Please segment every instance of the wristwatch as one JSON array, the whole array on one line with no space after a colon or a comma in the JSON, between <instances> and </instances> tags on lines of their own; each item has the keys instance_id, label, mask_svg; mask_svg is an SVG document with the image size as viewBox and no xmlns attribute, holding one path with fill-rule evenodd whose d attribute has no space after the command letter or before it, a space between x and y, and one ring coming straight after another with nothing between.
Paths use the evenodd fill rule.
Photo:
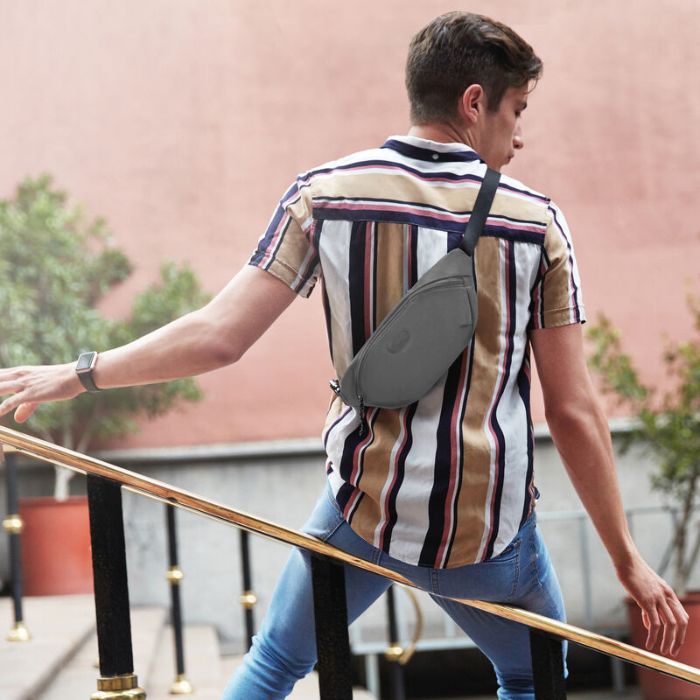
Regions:
<instances>
[{"instance_id":1,"label":"wristwatch","mask_svg":"<svg viewBox=\"0 0 700 700\"><path fill-rule=\"evenodd\" d=\"M75 368L78 377L81 383L86 390L93 393L101 390L96 385L93 378L93 371L97 361L98 353L94 351L80 353Z\"/></svg>"}]
</instances>

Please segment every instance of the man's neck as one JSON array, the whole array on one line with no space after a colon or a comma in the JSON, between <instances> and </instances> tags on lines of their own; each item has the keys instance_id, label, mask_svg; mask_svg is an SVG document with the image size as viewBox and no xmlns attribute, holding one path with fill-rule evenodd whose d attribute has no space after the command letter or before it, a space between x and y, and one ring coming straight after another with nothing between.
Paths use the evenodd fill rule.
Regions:
<instances>
[{"instance_id":1,"label":"man's neck","mask_svg":"<svg viewBox=\"0 0 700 700\"><path fill-rule=\"evenodd\" d=\"M462 143L471 147L468 134L451 124L443 124L438 124L412 125L408 133L409 136L413 136L441 143Z\"/></svg>"}]
</instances>

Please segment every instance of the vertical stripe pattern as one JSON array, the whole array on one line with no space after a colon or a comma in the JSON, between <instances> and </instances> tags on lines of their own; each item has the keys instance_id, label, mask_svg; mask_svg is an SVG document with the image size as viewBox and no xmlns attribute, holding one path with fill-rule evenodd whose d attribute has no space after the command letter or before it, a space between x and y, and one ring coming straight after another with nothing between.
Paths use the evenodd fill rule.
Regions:
<instances>
[{"instance_id":1,"label":"vertical stripe pattern","mask_svg":"<svg viewBox=\"0 0 700 700\"><path fill-rule=\"evenodd\" d=\"M473 340L429 393L414 404L395 410L368 408L363 425L358 411L344 405L337 396L331 403L323 433L328 481L346 520L358 534L379 549L407 563L443 568L486 560L502 552L534 507L534 445L530 407L529 333L539 329L586 321L571 234L562 211L549 199L504 175L474 255L480 316ZM322 299L332 360L338 377L397 302L446 252L458 246L485 172L485 164L466 145L437 143L413 137L393 137L382 148L356 153L301 174L284 195L249 262L280 279L302 296L307 296L322 277Z\"/></svg>"}]
</instances>

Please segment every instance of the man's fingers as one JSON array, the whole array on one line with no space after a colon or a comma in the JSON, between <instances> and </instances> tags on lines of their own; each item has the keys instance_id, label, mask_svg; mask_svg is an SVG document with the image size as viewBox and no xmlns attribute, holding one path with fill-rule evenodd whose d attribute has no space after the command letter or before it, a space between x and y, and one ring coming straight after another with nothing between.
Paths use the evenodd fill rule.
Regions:
<instances>
[{"instance_id":1,"label":"man's fingers","mask_svg":"<svg viewBox=\"0 0 700 700\"><path fill-rule=\"evenodd\" d=\"M642 607L643 613L643 621L648 632L645 647L650 651L656 644L661 625L660 624L660 620L654 603L653 602Z\"/></svg>"},{"instance_id":2,"label":"man's fingers","mask_svg":"<svg viewBox=\"0 0 700 700\"><path fill-rule=\"evenodd\" d=\"M660 596L657 603L658 607L659 616L662 622L662 634L660 648L661 655L668 655L672 648L676 648L678 628L678 622L670 607L663 596Z\"/></svg>"},{"instance_id":3,"label":"man's fingers","mask_svg":"<svg viewBox=\"0 0 700 700\"><path fill-rule=\"evenodd\" d=\"M671 588L666 585L657 598L657 608L663 629L662 639L660 645L660 654L677 656L685 640L689 616Z\"/></svg>"},{"instance_id":4,"label":"man's fingers","mask_svg":"<svg viewBox=\"0 0 700 700\"><path fill-rule=\"evenodd\" d=\"M645 645L648 650L652 650L659 644L659 652L663 655L677 655L685 639L689 617L673 591L669 588L641 604L643 622L648 632Z\"/></svg>"},{"instance_id":5,"label":"man's fingers","mask_svg":"<svg viewBox=\"0 0 700 700\"><path fill-rule=\"evenodd\" d=\"M28 390L18 384L5 390L0 389L0 395L7 394L11 394L5 400L0 403L0 417L18 408L22 403L26 403L30 398L28 395Z\"/></svg>"},{"instance_id":6,"label":"man's fingers","mask_svg":"<svg viewBox=\"0 0 700 700\"><path fill-rule=\"evenodd\" d=\"M12 394L16 393L24 388L23 387L19 380L15 378L11 379L8 379L4 381L0 381L0 396Z\"/></svg>"},{"instance_id":7,"label":"man's fingers","mask_svg":"<svg viewBox=\"0 0 700 700\"><path fill-rule=\"evenodd\" d=\"M620 580L639 606L644 626L647 631L645 646L647 650L652 650L659 644L660 653L665 654L677 655L685 639L689 617L672 588L639 557L629 569L620 573Z\"/></svg>"},{"instance_id":8,"label":"man's fingers","mask_svg":"<svg viewBox=\"0 0 700 700\"><path fill-rule=\"evenodd\" d=\"M10 412L19 407L22 402L19 398L27 388L21 383L22 373L22 368L14 368L9 370L0 370L0 396L8 396L5 400L0 403L0 417Z\"/></svg>"},{"instance_id":9,"label":"man's fingers","mask_svg":"<svg viewBox=\"0 0 700 700\"><path fill-rule=\"evenodd\" d=\"M10 397L4 401L0 403L0 417L1 417L9 413L13 410L18 407L18 403L16 401L16 395Z\"/></svg>"},{"instance_id":10,"label":"man's fingers","mask_svg":"<svg viewBox=\"0 0 700 700\"><path fill-rule=\"evenodd\" d=\"M685 640L689 618L688 614L674 593L672 591L667 600L669 607L677 622L677 632L675 642L670 651L672 656L677 656Z\"/></svg>"},{"instance_id":11,"label":"man's fingers","mask_svg":"<svg viewBox=\"0 0 700 700\"><path fill-rule=\"evenodd\" d=\"M36 409L40 404L37 402L27 402L20 405L15 412L14 418L18 423L22 423L29 419L32 416Z\"/></svg>"},{"instance_id":12,"label":"man's fingers","mask_svg":"<svg viewBox=\"0 0 700 700\"><path fill-rule=\"evenodd\" d=\"M70 362L69 364L31 367L18 367L0 371L0 397L5 396L5 400L0 402L0 417L15 411L15 418L19 423L27 421L42 403L73 398L80 393L73 366Z\"/></svg>"}]
</instances>

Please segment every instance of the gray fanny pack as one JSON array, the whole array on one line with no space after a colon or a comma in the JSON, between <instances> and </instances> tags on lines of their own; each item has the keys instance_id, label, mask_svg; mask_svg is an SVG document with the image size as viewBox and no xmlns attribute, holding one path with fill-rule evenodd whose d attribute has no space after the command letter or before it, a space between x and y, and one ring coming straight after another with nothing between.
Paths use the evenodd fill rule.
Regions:
<instances>
[{"instance_id":1,"label":"gray fanny pack","mask_svg":"<svg viewBox=\"0 0 700 700\"><path fill-rule=\"evenodd\" d=\"M331 386L347 405L359 408L363 413L365 406L394 409L413 404L431 390L471 341L478 318L473 252L491 207L500 178L499 172L488 169L479 192L460 246L448 253L425 273L383 320L352 360L341 380L331 380Z\"/></svg>"}]
</instances>

